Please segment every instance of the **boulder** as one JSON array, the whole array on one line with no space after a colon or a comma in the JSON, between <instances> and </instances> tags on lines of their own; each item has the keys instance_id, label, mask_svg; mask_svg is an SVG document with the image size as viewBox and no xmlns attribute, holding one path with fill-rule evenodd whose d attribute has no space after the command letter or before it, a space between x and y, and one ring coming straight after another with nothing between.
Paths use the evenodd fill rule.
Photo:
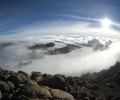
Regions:
<instances>
[{"instance_id":1,"label":"boulder","mask_svg":"<svg viewBox=\"0 0 120 100\"><path fill-rule=\"evenodd\" d=\"M82 98L82 100L90 100L90 98L89 97L86 97Z\"/></svg>"},{"instance_id":2,"label":"boulder","mask_svg":"<svg viewBox=\"0 0 120 100\"><path fill-rule=\"evenodd\" d=\"M8 78L15 86L19 84L21 81L22 83L22 78L18 75L17 74L12 76L11 76Z\"/></svg>"},{"instance_id":3,"label":"boulder","mask_svg":"<svg viewBox=\"0 0 120 100\"><path fill-rule=\"evenodd\" d=\"M9 87L8 84L3 81L0 81L0 88L3 94L4 93L9 91Z\"/></svg>"},{"instance_id":4,"label":"boulder","mask_svg":"<svg viewBox=\"0 0 120 100\"><path fill-rule=\"evenodd\" d=\"M38 82L44 78L41 76L36 76L34 80L37 82Z\"/></svg>"},{"instance_id":5,"label":"boulder","mask_svg":"<svg viewBox=\"0 0 120 100\"><path fill-rule=\"evenodd\" d=\"M68 87L67 85L67 92L69 92L73 90L73 87L69 85Z\"/></svg>"},{"instance_id":6,"label":"boulder","mask_svg":"<svg viewBox=\"0 0 120 100\"><path fill-rule=\"evenodd\" d=\"M20 83L23 83L18 85L20 87L26 86L24 85L30 86L37 85L36 81L30 80L26 80Z\"/></svg>"},{"instance_id":7,"label":"boulder","mask_svg":"<svg viewBox=\"0 0 120 100\"><path fill-rule=\"evenodd\" d=\"M78 91L73 91L69 92L74 98L79 100L80 96L79 98L79 94Z\"/></svg>"},{"instance_id":8,"label":"boulder","mask_svg":"<svg viewBox=\"0 0 120 100\"><path fill-rule=\"evenodd\" d=\"M114 81L118 84L120 85L120 69L114 76Z\"/></svg>"},{"instance_id":9,"label":"boulder","mask_svg":"<svg viewBox=\"0 0 120 100\"><path fill-rule=\"evenodd\" d=\"M2 93L0 89L0 100L2 97Z\"/></svg>"},{"instance_id":10,"label":"boulder","mask_svg":"<svg viewBox=\"0 0 120 100\"><path fill-rule=\"evenodd\" d=\"M33 100L28 97L23 95L19 95L16 99L17 100Z\"/></svg>"},{"instance_id":11,"label":"boulder","mask_svg":"<svg viewBox=\"0 0 120 100\"><path fill-rule=\"evenodd\" d=\"M22 71L18 71L18 75L21 76L22 80L25 80L30 78L28 74L26 72Z\"/></svg>"},{"instance_id":12,"label":"boulder","mask_svg":"<svg viewBox=\"0 0 120 100\"><path fill-rule=\"evenodd\" d=\"M69 78L68 81L69 85L73 85L75 83L75 79L73 78Z\"/></svg>"},{"instance_id":13,"label":"boulder","mask_svg":"<svg viewBox=\"0 0 120 100\"><path fill-rule=\"evenodd\" d=\"M92 96L89 90L85 87L80 87L78 90L79 93L82 98L85 97L92 97Z\"/></svg>"},{"instance_id":14,"label":"boulder","mask_svg":"<svg viewBox=\"0 0 120 100\"><path fill-rule=\"evenodd\" d=\"M51 85L56 88L59 89L64 89L66 86L66 79L61 75L55 75L52 79Z\"/></svg>"},{"instance_id":15,"label":"boulder","mask_svg":"<svg viewBox=\"0 0 120 100\"><path fill-rule=\"evenodd\" d=\"M42 78L42 73L40 72L32 71L31 74L31 78L34 80L36 76L41 76Z\"/></svg>"},{"instance_id":16,"label":"boulder","mask_svg":"<svg viewBox=\"0 0 120 100\"><path fill-rule=\"evenodd\" d=\"M2 81L6 81L7 79L8 78L4 75L0 75L0 80Z\"/></svg>"},{"instance_id":17,"label":"boulder","mask_svg":"<svg viewBox=\"0 0 120 100\"><path fill-rule=\"evenodd\" d=\"M68 94L68 93L61 90L56 89L52 89L50 90L53 97L53 98L63 100L75 100L72 95Z\"/></svg>"},{"instance_id":18,"label":"boulder","mask_svg":"<svg viewBox=\"0 0 120 100\"><path fill-rule=\"evenodd\" d=\"M49 76L46 74L41 75L44 77L42 78L47 78Z\"/></svg>"},{"instance_id":19,"label":"boulder","mask_svg":"<svg viewBox=\"0 0 120 100\"><path fill-rule=\"evenodd\" d=\"M23 95L32 99L33 98L41 98L48 99L52 98L52 97L49 91L48 90L48 89L40 87L36 85L32 85L34 86L26 86L21 90L20 95Z\"/></svg>"},{"instance_id":20,"label":"boulder","mask_svg":"<svg viewBox=\"0 0 120 100\"><path fill-rule=\"evenodd\" d=\"M12 82L8 81L6 83L8 84L9 88L9 89L13 89L14 88L14 84Z\"/></svg>"},{"instance_id":21,"label":"boulder","mask_svg":"<svg viewBox=\"0 0 120 100\"><path fill-rule=\"evenodd\" d=\"M8 94L6 93L4 94L3 95L2 100L11 100L13 95L12 94Z\"/></svg>"},{"instance_id":22,"label":"boulder","mask_svg":"<svg viewBox=\"0 0 120 100\"><path fill-rule=\"evenodd\" d=\"M37 84L39 85L48 86L49 84L49 80L45 78L44 78L40 80L39 80Z\"/></svg>"},{"instance_id":23,"label":"boulder","mask_svg":"<svg viewBox=\"0 0 120 100\"><path fill-rule=\"evenodd\" d=\"M22 79L22 81L29 80L31 78L23 73L18 73L18 74Z\"/></svg>"}]
</instances>

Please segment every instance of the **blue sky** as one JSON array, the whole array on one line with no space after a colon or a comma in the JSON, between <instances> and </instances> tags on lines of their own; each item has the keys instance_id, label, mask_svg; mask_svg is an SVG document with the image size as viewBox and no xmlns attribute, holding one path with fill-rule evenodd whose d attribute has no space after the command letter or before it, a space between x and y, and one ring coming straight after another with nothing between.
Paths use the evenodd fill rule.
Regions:
<instances>
[{"instance_id":1,"label":"blue sky","mask_svg":"<svg viewBox=\"0 0 120 100\"><path fill-rule=\"evenodd\" d=\"M17 37L45 35L54 35L58 34L65 35L91 35L106 36L111 37L120 38L120 12L120 8L119 3L120 5L120 0L0 0L0 37ZM108 29L103 28L103 27L100 20L104 19L106 17L112 21L113 22Z\"/></svg>"}]
</instances>

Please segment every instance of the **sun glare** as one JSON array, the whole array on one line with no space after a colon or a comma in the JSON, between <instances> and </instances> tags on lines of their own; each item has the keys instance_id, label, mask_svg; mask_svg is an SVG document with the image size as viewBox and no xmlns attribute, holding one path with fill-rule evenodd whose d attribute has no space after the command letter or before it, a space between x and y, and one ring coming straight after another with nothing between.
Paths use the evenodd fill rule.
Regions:
<instances>
[{"instance_id":1,"label":"sun glare","mask_svg":"<svg viewBox=\"0 0 120 100\"><path fill-rule=\"evenodd\" d=\"M110 24L111 26L111 21L108 19L106 18L102 20L101 21L104 28L109 28Z\"/></svg>"}]
</instances>

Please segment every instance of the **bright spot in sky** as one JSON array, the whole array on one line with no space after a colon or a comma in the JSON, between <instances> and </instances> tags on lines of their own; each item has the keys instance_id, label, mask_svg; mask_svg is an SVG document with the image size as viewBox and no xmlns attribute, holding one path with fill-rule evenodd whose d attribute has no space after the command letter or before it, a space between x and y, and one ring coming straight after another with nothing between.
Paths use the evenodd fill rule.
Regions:
<instances>
[{"instance_id":1,"label":"bright spot in sky","mask_svg":"<svg viewBox=\"0 0 120 100\"><path fill-rule=\"evenodd\" d=\"M112 22L108 19L106 18L102 20L101 21L104 28L109 28L109 27L111 24Z\"/></svg>"}]
</instances>

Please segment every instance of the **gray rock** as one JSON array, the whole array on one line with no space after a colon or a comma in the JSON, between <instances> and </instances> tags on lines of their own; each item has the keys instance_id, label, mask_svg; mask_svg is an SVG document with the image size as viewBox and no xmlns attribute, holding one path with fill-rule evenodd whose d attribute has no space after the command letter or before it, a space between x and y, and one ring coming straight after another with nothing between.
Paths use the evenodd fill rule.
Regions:
<instances>
[{"instance_id":1,"label":"gray rock","mask_svg":"<svg viewBox=\"0 0 120 100\"><path fill-rule=\"evenodd\" d=\"M81 99L83 100L90 100L89 97L85 97L83 98Z\"/></svg>"},{"instance_id":2,"label":"gray rock","mask_svg":"<svg viewBox=\"0 0 120 100\"><path fill-rule=\"evenodd\" d=\"M9 89L13 89L14 88L14 84L12 82L8 81L6 83L8 84L9 88Z\"/></svg>"},{"instance_id":3,"label":"gray rock","mask_svg":"<svg viewBox=\"0 0 120 100\"><path fill-rule=\"evenodd\" d=\"M0 75L0 80L2 81L6 81L7 79L8 78L4 75Z\"/></svg>"},{"instance_id":4,"label":"gray rock","mask_svg":"<svg viewBox=\"0 0 120 100\"><path fill-rule=\"evenodd\" d=\"M80 97L92 97L92 96L89 90L85 87L80 87L78 90L80 95L82 96Z\"/></svg>"},{"instance_id":5,"label":"gray rock","mask_svg":"<svg viewBox=\"0 0 120 100\"><path fill-rule=\"evenodd\" d=\"M66 92L56 89L52 89L50 90L53 97L53 98L57 99L66 100L75 100L72 95L71 95Z\"/></svg>"},{"instance_id":6,"label":"gray rock","mask_svg":"<svg viewBox=\"0 0 120 100\"><path fill-rule=\"evenodd\" d=\"M17 100L32 100L30 98L23 95L19 95L16 99Z\"/></svg>"},{"instance_id":7,"label":"gray rock","mask_svg":"<svg viewBox=\"0 0 120 100\"><path fill-rule=\"evenodd\" d=\"M41 76L36 76L34 80L37 82L38 82L44 78Z\"/></svg>"},{"instance_id":8,"label":"gray rock","mask_svg":"<svg viewBox=\"0 0 120 100\"><path fill-rule=\"evenodd\" d=\"M29 76L24 73L20 72L18 72L18 74L22 79L22 81L29 80L31 78Z\"/></svg>"},{"instance_id":9,"label":"gray rock","mask_svg":"<svg viewBox=\"0 0 120 100\"><path fill-rule=\"evenodd\" d=\"M30 98L41 98L48 99L52 98L52 97L49 91L48 90L48 89L37 86L33 85L34 86L26 86L21 90L20 94L26 96Z\"/></svg>"},{"instance_id":10,"label":"gray rock","mask_svg":"<svg viewBox=\"0 0 120 100\"><path fill-rule=\"evenodd\" d=\"M42 79L38 81L38 85L48 86L49 82L49 80L45 78Z\"/></svg>"},{"instance_id":11,"label":"gray rock","mask_svg":"<svg viewBox=\"0 0 120 100\"><path fill-rule=\"evenodd\" d=\"M73 85L75 82L76 81L72 78L71 77L68 81L70 85Z\"/></svg>"},{"instance_id":12,"label":"gray rock","mask_svg":"<svg viewBox=\"0 0 120 100\"><path fill-rule=\"evenodd\" d=\"M18 73L22 73L23 74L27 77L29 77L29 76L26 72L22 71L18 71Z\"/></svg>"},{"instance_id":13,"label":"gray rock","mask_svg":"<svg viewBox=\"0 0 120 100\"><path fill-rule=\"evenodd\" d=\"M2 93L0 89L0 100L2 97Z\"/></svg>"},{"instance_id":14,"label":"gray rock","mask_svg":"<svg viewBox=\"0 0 120 100\"><path fill-rule=\"evenodd\" d=\"M64 89L66 86L66 82L65 78L61 75L55 75L53 78L51 83L53 87L60 89Z\"/></svg>"},{"instance_id":15,"label":"gray rock","mask_svg":"<svg viewBox=\"0 0 120 100\"><path fill-rule=\"evenodd\" d=\"M7 93L3 94L2 100L11 100L11 99L13 95L12 94L8 94Z\"/></svg>"},{"instance_id":16,"label":"gray rock","mask_svg":"<svg viewBox=\"0 0 120 100\"><path fill-rule=\"evenodd\" d=\"M21 81L22 83L22 78L18 75L12 75L14 76L10 76L9 79L15 86L19 84Z\"/></svg>"},{"instance_id":17,"label":"gray rock","mask_svg":"<svg viewBox=\"0 0 120 100\"><path fill-rule=\"evenodd\" d=\"M42 73L40 72L32 71L31 74L31 78L34 80L36 76L41 76L42 78Z\"/></svg>"},{"instance_id":18,"label":"gray rock","mask_svg":"<svg viewBox=\"0 0 120 100\"><path fill-rule=\"evenodd\" d=\"M9 91L9 87L8 84L3 81L0 81L0 88L3 94L4 93Z\"/></svg>"},{"instance_id":19,"label":"gray rock","mask_svg":"<svg viewBox=\"0 0 120 100\"><path fill-rule=\"evenodd\" d=\"M43 78L47 78L49 76L47 74L43 74Z\"/></svg>"}]
</instances>

